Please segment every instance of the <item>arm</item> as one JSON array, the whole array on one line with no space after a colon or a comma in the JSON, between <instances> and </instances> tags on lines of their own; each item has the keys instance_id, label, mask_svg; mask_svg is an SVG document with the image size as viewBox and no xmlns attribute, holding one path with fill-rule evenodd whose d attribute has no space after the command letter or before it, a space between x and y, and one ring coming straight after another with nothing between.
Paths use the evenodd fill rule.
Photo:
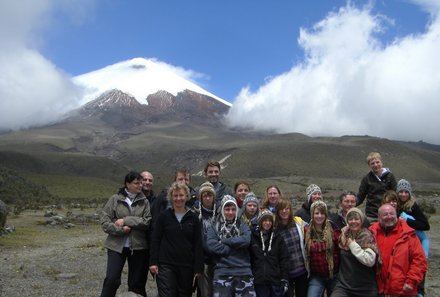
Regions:
<instances>
[{"instance_id":1,"label":"arm","mask_svg":"<svg viewBox=\"0 0 440 297\"><path fill-rule=\"evenodd\" d=\"M414 203L411 213L407 215L411 215L413 219L412 220L409 216L407 219L404 219L410 227L416 230L427 231L431 230L430 229L430 225L427 218L426 217L420 208L417 203ZM404 214L403 217L405 217Z\"/></svg>"},{"instance_id":2,"label":"arm","mask_svg":"<svg viewBox=\"0 0 440 297\"><path fill-rule=\"evenodd\" d=\"M157 266L158 265L159 255L159 251L162 238L164 230L165 219L166 213L162 213L157 220L156 228L154 229L151 240L150 259L150 266L156 265Z\"/></svg>"},{"instance_id":3,"label":"arm","mask_svg":"<svg viewBox=\"0 0 440 297\"><path fill-rule=\"evenodd\" d=\"M417 286L422 280L428 268L427 260L419 240L416 235L412 237L408 238L409 269L406 275L405 285L409 285L413 288L417 287Z\"/></svg>"},{"instance_id":4,"label":"arm","mask_svg":"<svg viewBox=\"0 0 440 297\"><path fill-rule=\"evenodd\" d=\"M370 248L362 249L359 244L354 241L350 238L348 240L348 245L352 254L355 256L358 261L364 265L369 267L373 267L375 263L376 257L376 256L375 252L371 249Z\"/></svg>"},{"instance_id":5,"label":"arm","mask_svg":"<svg viewBox=\"0 0 440 297\"><path fill-rule=\"evenodd\" d=\"M357 197L356 206L362 204L366 197L368 193L369 186L368 181L368 175L362 179L358 190Z\"/></svg>"},{"instance_id":6,"label":"arm","mask_svg":"<svg viewBox=\"0 0 440 297\"><path fill-rule=\"evenodd\" d=\"M202 274L204 270L204 265L203 261L204 257L202 241L202 230L201 223L196 215L194 215L194 219L196 223L194 225L194 230L193 228L194 236L193 246L194 250L194 261L193 266L194 272L195 274L200 273Z\"/></svg>"},{"instance_id":7,"label":"arm","mask_svg":"<svg viewBox=\"0 0 440 297\"><path fill-rule=\"evenodd\" d=\"M240 236L236 236L222 240L222 244L223 243L233 248L245 248L249 246L250 245L251 237L251 233L250 229L246 224L242 223L240 225Z\"/></svg>"},{"instance_id":8,"label":"arm","mask_svg":"<svg viewBox=\"0 0 440 297\"><path fill-rule=\"evenodd\" d=\"M143 230L148 230L150 225L151 219L150 205L148 201L149 200L145 200L145 204L146 204L143 210L142 216L128 216L124 217L124 225L134 229Z\"/></svg>"},{"instance_id":9,"label":"arm","mask_svg":"<svg viewBox=\"0 0 440 297\"><path fill-rule=\"evenodd\" d=\"M123 226L119 224L115 224L115 223L118 218L117 218L115 213L116 203L117 196L111 196L103 208L101 218L100 220L103 231L109 234L117 236L123 236L126 234L123 229Z\"/></svg>"},{"instance_id":10,"label":"arm","mask_svg":"<svg viewBox=\"0 0 440 297\"><path fill-rule=\"evenodd\" d=\"M209 229L208 227L207 240L207 244L209 252L215 255L221 256L225 256L229 255L230 251L230 247L226 244L222 243L215 230L215 224L212 224Z\"/></svg>"}]
</instances>

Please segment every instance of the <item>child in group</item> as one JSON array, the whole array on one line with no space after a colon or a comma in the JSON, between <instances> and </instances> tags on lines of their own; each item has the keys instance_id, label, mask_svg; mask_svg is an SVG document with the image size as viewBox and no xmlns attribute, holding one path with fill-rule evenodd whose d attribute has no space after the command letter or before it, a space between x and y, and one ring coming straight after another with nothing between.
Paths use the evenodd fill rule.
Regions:
<instances>
[{"instance_id":1,"label":"child in group","mask_svg":"<svg viewBox=\"0 0 440 297\"><path fill-rule=\"evenodd\" d=\"M238 207L235 198L229 195L225 195L221 201L220 210L216 218L207 234L207 246L210 253L214 256L215 264L214 268L213 297L231 297L236 296L251 297L256 296L253 279L249 249L251 238L251 232L248 226L239 220L237 214Z\"/></svg>"},{"instance_id":2,"label":"child in group","mask_svg":"<svg viewBox=\"0 0 440 297\"><path fill-rule=\"evenodd\" d=\"M276 297L283 297L288 290L288 284L289 256L286 244L283 238L278 234L274 232L274 214L270 211L264 208L261 212L258 218L258 230L253 231L251 242L251 249L252 269L255 280L255 290L258 297L263 297L267 296Z\"/></svg>"},{"instance_id":3,"label":"child in group","mask_svg":"<svg viewBox=\"0 0 440 297\"><path fill-rule=\"evenodd\" d=\"M256 228L258 223L259 209L259 200L253 192L249 192L246 196L243 203L243 208L242 206L240 217L241 221L249 226L252 232Z\"/></svg>"}]
</instances>

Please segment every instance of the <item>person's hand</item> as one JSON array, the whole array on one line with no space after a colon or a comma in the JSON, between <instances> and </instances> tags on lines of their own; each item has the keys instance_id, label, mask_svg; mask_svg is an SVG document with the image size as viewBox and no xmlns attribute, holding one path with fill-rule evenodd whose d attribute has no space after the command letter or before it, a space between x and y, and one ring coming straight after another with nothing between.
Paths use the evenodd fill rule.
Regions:
<instances>
[{"instance_id":1,"label":"person's hand","mask_svg":"<svg viewBox=\"0 0 440 297\"><path fill-rule=\"evenodd\" d=\"M149 268L151 274L153 275L157 275L159 271L158 266L156 265L151 265Z\"/></svg>"},{"instance_id":2,"label":"person's hand","mask_svg":"<svg viewBox=\"0 0 440 297\"><path fill-rule=\"evenodd\" d=\"M406 222L408 218L408 215L404 212L403 211L400 215L400 219Z\"/></svg>"},{"instance_id":3,"label":"person's hand","mask_svg":"<svg viewBox=\"0 0 440 297\"><path fill-rule=\"evenodd\" d=\"M413 288L410 284L406 283L403 285L403 291L405 292L409 292L413 290Z\"/></svg>"},{"instance_id":4,"label":"person's hand","mask_svg":"<svg viewBox=\"0 0 440 297\"><path fill-rule=\"evenodd\" d=\"M353 241L353 239L352 238L348 238L346 241L347 248Z\"/></svg>"},{"instance_id":5,"label":"person's hand","mask_svg":"<svg viewBox=\"0 0 440 297\"><path fill-rule=\"evenodd\" d=\"M116 227L117 226L122 226L120 227L124 226L124 219L123 218L119 218L121 219L117 219L115 222Z\"/></svg>"},{"instance_id":6,"label":"person's hand","mask_svg":"<svg viewBox=\"0 0 440 297\"><path fill-rule=\"evenodd\" d=\"M194 275L192 287L192 291L195 292L197 288L198 282L198 278L201 277L202 274L201 273L197 273Z\"/></svg>"},{"instance_id":7,"label":"person's hand","mask_svg":"<svg viewBox=\"0 0 440 297\"><path fill-rule=\"evenodd\" d=\"M124 233L128 234L129 232L130 234L131 228L127 226L123 226L122 228Z\"/></svg>"},{"instance_id":8,"label":"person's hand","mask_svg":"<svg viewBox=\"0 0 440 297\"><path fill-rule=\"evenodd\" d=\"M281 280L281 284L282 296L284 296L288 291L289 285L287 280L283 279Z\"/></svg>"}]
</instances>

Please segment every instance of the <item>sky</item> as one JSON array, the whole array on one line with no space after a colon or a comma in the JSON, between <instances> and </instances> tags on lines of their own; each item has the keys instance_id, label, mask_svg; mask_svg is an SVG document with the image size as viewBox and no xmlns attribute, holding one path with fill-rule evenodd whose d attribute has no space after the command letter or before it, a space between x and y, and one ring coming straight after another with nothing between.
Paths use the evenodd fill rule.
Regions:
<instances>
[{"instance_id":1,"label":"sky","mask_svg":"<svg viewBox=\"0 0 440 297\"><path fill-rule=\"evenodd\" d=\"M187 1L113 0L24 0L16 1L0 0L0 130L25 128L55 121L64 113L77 107L81 101L81 90L73 83L72 78L119 62L139 57L154 59L186 71L187 77L208 91L234 104L225 120L232 126L285 133L298 132L314 136L369 135L397 140L424 141L440 145L440 119L437 115L440 108L440 58L440 0L424 0L329 1L325 0L295 1L229 0L221 1L191 0Z\"/></svg>"}]
</instances>

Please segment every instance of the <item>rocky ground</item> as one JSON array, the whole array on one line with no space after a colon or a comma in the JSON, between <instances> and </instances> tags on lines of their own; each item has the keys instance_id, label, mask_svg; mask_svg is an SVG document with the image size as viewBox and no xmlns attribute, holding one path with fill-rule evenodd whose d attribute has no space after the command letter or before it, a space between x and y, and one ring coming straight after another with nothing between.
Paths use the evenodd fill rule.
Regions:
<instances>
[{"instance_id":1,"label":"rocky ground","mask_svg":"<svg viewBox=\"0 0 440 297\"><path fill-rule=\"evenodd\" d=\"M9 218L7 223L16 225L16 232L0 236L0 296L11 297L34 296L82 296L99 296L102 283L105 273L106 253L102 246L105 235L97 224L78 225L67 230L62 226L49 227L45 225L45 219L40 212L25 212L20 215ZM431 253L429 263L430 268L426 282L428 297L440 296L440 234L439 230L440 220L440 215L433 215L430 219L432 229L428 234L431 240ZM123 275L123 281L119 291L120 295L127 291L126 280L127 272L125 268ZM156 296L155 284L150 280L147 287L150 296Z\"/></svg>"}]
</instances>

